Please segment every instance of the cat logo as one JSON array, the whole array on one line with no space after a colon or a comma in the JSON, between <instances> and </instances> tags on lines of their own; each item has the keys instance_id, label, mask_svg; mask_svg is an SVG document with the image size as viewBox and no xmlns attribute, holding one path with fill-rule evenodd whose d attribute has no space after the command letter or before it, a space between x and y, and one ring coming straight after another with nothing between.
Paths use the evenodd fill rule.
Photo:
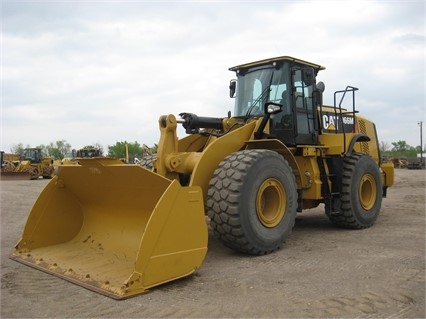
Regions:
<instances>
[{"instance_id":1,"label":"cat logo","mask_svg":"<svg viewBox=\"0 0 426 319\"><path fill-rule=\"evenodd\" d=\"M326 129L329 130L337 130L335 125L332 123L330 123L327 127Z\"/></svg>"},{"instance_id":2,"label":"cat logo","mask_svg":"<svg viewBox=\"0 0 426 319\"><path fill-rule=\"evenodd\" d=\"M339 115L329 114L331 113L325 113L322 118L323 120L323 129L335 131L337 131L340 129L339 124L343 124L345 127L345 131L347 131L346 126L348 125L353 126L354 124L354 117L350 116L344 116L340 117Z\"/></svg>"},{"instance_id":3,"label":"cat logo","mask_svg":"<svg viewBox=\"0 0 426 319\"><path fill-rule=\"evenodd\" d=\"M325 114L323 116L323 128L327 130L336 130L336 123L338 126L337 116L333 115Z\"/></svg>"}]
</instances>

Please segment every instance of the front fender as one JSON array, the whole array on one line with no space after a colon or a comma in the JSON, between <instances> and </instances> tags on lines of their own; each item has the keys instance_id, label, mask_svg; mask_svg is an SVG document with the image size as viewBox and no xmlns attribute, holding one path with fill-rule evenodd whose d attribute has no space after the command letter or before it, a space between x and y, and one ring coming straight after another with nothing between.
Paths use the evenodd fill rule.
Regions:
<instances>
[{"instance_id":1,"label":"front fender","mask_svg":"<svg viewBox=\"0 0 426 319\"><path fill-rule=\"evenodd\" d=\"M248 140L252 139L253 133L258 125L258 121L252 121L230 132L211 141L203 151L192 173L189 186L200 186L203 191L204 198L206 198L209 184L215 170L223 159L227 156L235 152L244 148Z\"/></svg>"},{"instance_id":2,"label":"front fender","mask_svg":"<svg viewBox=\"0 0 426 319\"><path fill-rule=\"evenodd\" d=\"M270 150L275 151L283 156L287 161L292 169L293 173L295 176L298 187L298 189L301 189L303 184L302 179L301 171L292 151L284 144L280 140L276 139L265 139L261 140L246 141L247 149L266 149Z\"/></svg>"}]
</instances>

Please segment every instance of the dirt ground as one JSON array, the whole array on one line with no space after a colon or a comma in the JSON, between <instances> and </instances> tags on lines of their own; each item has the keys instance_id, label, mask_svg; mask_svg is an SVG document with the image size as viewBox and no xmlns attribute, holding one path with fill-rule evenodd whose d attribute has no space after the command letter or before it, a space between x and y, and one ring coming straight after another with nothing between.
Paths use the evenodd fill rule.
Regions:
<instances>
[{"instance_id":1,"label":"dirt ground","mask_svg":"<svg viewBox=\"0 0 426 319\"><path fill-rule=\"evenodd\" d=\"M275 253L260 257L252 257L235 253L223 246L210 233L208 254L202 266L192 276L155 288L144 294L125 300L117 301L13 261L8 258L20 236L28 214L36 198L48 181L1 181L1 318L50 317L99 318L274 318L425 318L425 171L407 170L396 170L396 183L388 192L388 197L384 199L380 216L372 228L354 231L338 229L332 226L325 215L323 207L304 212L298 216L293 233L282 249Z\"/></svg>"}]
</instances>

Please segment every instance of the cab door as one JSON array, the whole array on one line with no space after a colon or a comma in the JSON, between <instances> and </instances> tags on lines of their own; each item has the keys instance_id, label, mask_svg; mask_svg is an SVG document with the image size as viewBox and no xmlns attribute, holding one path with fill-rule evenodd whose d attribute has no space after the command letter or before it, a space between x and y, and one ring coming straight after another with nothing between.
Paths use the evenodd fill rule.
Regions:
<instances>
[{"instance_id":1,"label":"cab door","mask_svg":"<svg viewBox=\"0 0 426 319\"><path fill-rule=\"evenodd\" d=\"M315 81L315 74L313 68L307 67L299 67L292 67L292 103L295 116L295 141L296 145L305 144L318 144L318 122L316 119L317 114L316 113L313 96L313 93Z\"/></svg>"}]
</instances>

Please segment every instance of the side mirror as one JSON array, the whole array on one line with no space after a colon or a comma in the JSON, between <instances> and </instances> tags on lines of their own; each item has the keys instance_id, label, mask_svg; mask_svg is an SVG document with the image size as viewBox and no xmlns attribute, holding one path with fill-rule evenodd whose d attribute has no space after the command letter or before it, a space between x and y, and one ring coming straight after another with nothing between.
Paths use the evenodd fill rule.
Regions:
<instances>
[{"instance_id":1,"label":"side mirror","mask_svg":"<svg viewBox=\"0 0 426 319\"><path fill-rule=\"evenodd\" d=\"M272 102L269 102L264 105L264 111L265 115L262 119L257 131L254 134L255 139L260 139L264 137L264 130L268 122L271 118L273 118L274 114L281 112L283 106L280 104Z\"/></svg>"},{"instance_id":2,"label":"side mirror","mask_svg":"<svg viewBox=\"0 0 426 319\"><path fill-rule=\"evenodd\" d=\"M230 88L230 97L233 98L235 97L236 87L236 83L238 82L234 79L230 81L229 90Z\"/></svg>"},{"instance_id":3,"label":"side mirror","mask_svg":"<svg viewBox=\"0 0 426 319\"><path fill-rule=\"evenodd\" d=\"M325 84L321 81L319 82L318 82L316 86L317 90L319 90L322 94L325 90Z\"/></svg>"},{"instance_id":4,"label":"side mirror","mask_svg":"<svg viewBox=\"0 0 426 319\"><path fill-rule=\"evenodd\" d=\"M316 84L316 88L314 92L315 105L322 105L323 103L323 93L325 89L325 84L321 81Z\"/></svg>"}]
</instances>

